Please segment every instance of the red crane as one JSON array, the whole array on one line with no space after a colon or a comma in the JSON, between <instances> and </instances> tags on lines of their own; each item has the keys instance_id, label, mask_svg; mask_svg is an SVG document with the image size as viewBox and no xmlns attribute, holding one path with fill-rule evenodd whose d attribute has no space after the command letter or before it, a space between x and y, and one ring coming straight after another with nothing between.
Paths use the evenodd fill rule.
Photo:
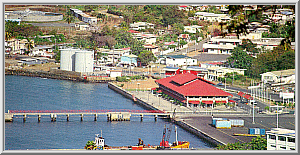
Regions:
<instances>
[{"instance_id":1,"label":"red crane","mask_svg":"<svg viewBox=\"0 0 300 155\"><path fill-rule=\"evenodd\" d=\"M165 124L164 127L162 141L160 143L160 147L161 145L162 149L170 148L169 142L170 134L171 136L172 126L172 122L173 124L175 117L175 113L176 109L175 107L173 114L171 119L170 117L171 121L169 124L169 126L167 129Z\"/></svg>"}]
</instances>

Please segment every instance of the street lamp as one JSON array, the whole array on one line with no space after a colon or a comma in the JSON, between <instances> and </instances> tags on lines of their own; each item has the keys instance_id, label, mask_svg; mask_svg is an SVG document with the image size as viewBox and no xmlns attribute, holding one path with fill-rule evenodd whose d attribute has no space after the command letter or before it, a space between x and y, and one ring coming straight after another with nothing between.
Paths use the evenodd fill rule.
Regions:
<instances>
[{"instance_id":1,"label":"street lamp","mask_svg":"<svg viewBox=\"0 0 300 155\"><path fill-rule=\"evenodd\" d=\"M158 94L159 100L159 108L160 106L160 98L161 94Z\"/></svg>"},{"instance_id":2,"label":"street lamp","mask_svg":"<svg viewBox=\"0 0 300 155\"><path fill-rule=\"evenodd\" d=\"M137 83L138 87L137 89L139 90L139 87L140 83ZM137 90L137 92L138 92L138 91Z\"/></svg>"},{"instance_id":3,"label":"street lamp","mask_svg":"<svg viewBox=\"0 0 300 155\"><path fill-rule=\"evenodd\" d=\"M252 103L253 107L253 120L252 124L255 124L254 116L255 110L254 109L254 105L255 101L253 100L249 102L251 102Z\"/></svg>"},{"instance_id":4,"label":"street lamp","mask_svg":"<svg viewBox=\"0 0 300 155\"><path fill-rule=\"evenodd\" d=\"M170 100L171 104L171 113L172 111L172 105L174 101L175 100Z\"/></svg>"}]
</instances>

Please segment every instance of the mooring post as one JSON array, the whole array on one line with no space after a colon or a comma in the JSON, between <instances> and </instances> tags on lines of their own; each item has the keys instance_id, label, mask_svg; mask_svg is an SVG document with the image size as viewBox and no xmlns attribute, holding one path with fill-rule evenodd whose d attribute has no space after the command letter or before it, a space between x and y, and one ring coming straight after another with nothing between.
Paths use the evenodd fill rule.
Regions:
<instances>
[{"instance_id":1,"label":"mooring post","mask_svg":"<svg viewBox=\"0 0 300 155\"><path fill-rule=\"evenodd\" d=\"M95 114L94 122L95 121L97 121L97 114Z\"/></svg>"},{"instance_id":2,"label":"mooring post","mask_svg":"<svg viewBox=\"0 0 300 155\"><path fill-rule=\"evenodd\" d=\"M155 115L155 121L157 121L157 117L159 116Z\"/></svg>"},{"instance_id":3,"label":"mooring post","mask_svg":"<svg viewBox=\"0 0 300 155\"><path fill-rule=\"evenodd\" d=\"M67 121L69 121L69 114L65 115L67 116Z\"/></svg>"},{"instance_id":4,"label":"mooring post","mask_svg":"<svg viewBox=\"0 0 300 155\"><path fill-rule=\"evenodd\" d=\"M143 114L139 115L141 116L141 121L143 121Z\"/></svg>"},{"instance_id":5,"label":"mooring post","mask_svg":"<svg viewBox=\"0 0 300 155\"><path fill-rule=\"evenodd\" d=\"M111 121L110 116L110 114L107 114L107 121Z\"/></svg>"},{"instance_id":6,"label":"mooring post","mask_svg":"<svg viewBox=\"0 0 300 155\"><path fill-rule=\"evenodd\" d=\"M38 122L40 122L41 116L42 115L38 115Z\"/></svg>"},{"instance_id":7,"label":"mooring post","mask_svg":"<svg viewBox=\"0 0 300 155\"><path fill-rule=\"evenodd\" d=\"M27 121L26 120L26 114L24 114L23 117L23 122Z\"/></svg>"},{"instance_id":8,"label":"mooring post","mask_svg":"<svg viewBox=\"0 0 300 155\"><path fill-rule=\"evenodd\" d=\"M83 114L81 114L81 121L83 121Z\"/></svg>"}]
</instances>

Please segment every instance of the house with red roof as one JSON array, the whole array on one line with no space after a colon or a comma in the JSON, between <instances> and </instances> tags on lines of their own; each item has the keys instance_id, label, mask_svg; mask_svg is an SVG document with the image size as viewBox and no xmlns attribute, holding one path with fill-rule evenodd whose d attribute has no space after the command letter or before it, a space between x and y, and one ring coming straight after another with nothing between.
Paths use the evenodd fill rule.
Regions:
<instances>
[{"instance_id":1,"label":"house with red roof","mask_svg":"<svg viewBox=\"0 0 300 155\"><path fill-rule=\"evenodd\" d=\"M177 74L177 75L161 79L155 81L159 86L159 90L160 90L164 93L183 103L188 107L197 107L201 102L207 105L210 105L214 103L224 103L224 104L229 102L229 97L233 97L233 95L224 91L213 86L213 83L210 82L191 73L186 73L184 74Z\"/></svg>"}]
</instances>

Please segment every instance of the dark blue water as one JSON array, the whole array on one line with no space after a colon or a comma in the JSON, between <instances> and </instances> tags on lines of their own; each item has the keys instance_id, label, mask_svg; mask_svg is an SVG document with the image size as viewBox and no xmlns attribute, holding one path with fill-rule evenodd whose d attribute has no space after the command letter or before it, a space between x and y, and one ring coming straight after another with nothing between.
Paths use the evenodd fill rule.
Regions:
<instances>
[{"instance_id":1,"label":"dark blue water","mask_svg":"<svg viewBox=\"0 0 300 155\"><path fill-rule=\"evenodd\" d=\"M47 149L83 149L87 141L94 140L95 134L100 134L101 130L106 144L110 146L123 146L136 145L138 142L138 138L141 138L145 144L156 145L161 141L164 125L169 125L167 121L163 119L159 119L156 123L153 117L145 117L142 123L138 117L131 118L131 121L119 122L107 122L106 117L98 117L98 121L94 121L94 117L84 117L84 121L80 122L80 117L70 116L70 121L66 122L66 117L59 115L56 122L51 122L50 116L41 118L41 122L39 124L35 115L27 118L25 124L22 117L14 118L14 122L5 122L5 150ZM69 81L18 76L5 76L5 113L9 110L87 110L118 109L146 110L144 108L134 103L132 100L128 99L108 88L106 84L81 83ZM190 147L203 149L212 147L205 143L194 135L178 127L178 140L190 141ZM173 130L170 138L170 142L175 141L174 125L172 125Z\"/></svg>"}]
</instances>

